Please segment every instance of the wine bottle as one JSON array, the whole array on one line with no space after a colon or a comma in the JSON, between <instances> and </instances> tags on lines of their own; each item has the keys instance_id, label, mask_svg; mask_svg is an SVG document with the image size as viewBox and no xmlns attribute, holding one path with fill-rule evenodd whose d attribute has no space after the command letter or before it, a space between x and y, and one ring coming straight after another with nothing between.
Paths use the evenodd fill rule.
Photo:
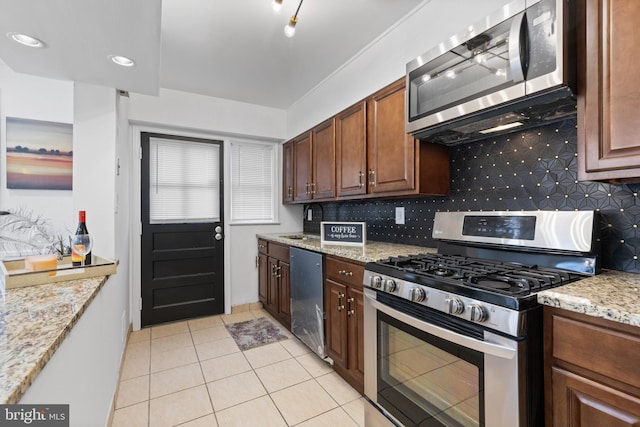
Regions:
<instances>
[{"instance_id":1,"label":"wine bottle","mask_svg":"<svg viewBox=\"0 0 640 427\"><path fill-rule=\"evenodd\" d=\"M88 230L86 226L86 211L80 209L79 214L78 223L75 234L77 235L84 234L89 234ZM82 263L82 256L76 253L72 247L72 266L80 266ZM85 265L91 264L91 251L85 256Z\"/></svg>"}]
</instances>

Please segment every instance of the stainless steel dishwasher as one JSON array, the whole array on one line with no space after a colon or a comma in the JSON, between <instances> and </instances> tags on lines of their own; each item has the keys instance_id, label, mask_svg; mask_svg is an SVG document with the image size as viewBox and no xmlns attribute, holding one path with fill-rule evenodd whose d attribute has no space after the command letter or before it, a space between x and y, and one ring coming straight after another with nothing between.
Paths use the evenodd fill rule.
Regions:
<instances>
[{"instance_id":1,"label":"stainless steel dishwasher","mask_svg":"<svg viewBox=\"0 0 640 427\"><path fill-rule=\"evenodd\" d=\"M326 358L324 327L324 255L319 253L298 248L290 247L291 286L291 331L314 352L322 358Z\"/></svg>"}]
</instances>

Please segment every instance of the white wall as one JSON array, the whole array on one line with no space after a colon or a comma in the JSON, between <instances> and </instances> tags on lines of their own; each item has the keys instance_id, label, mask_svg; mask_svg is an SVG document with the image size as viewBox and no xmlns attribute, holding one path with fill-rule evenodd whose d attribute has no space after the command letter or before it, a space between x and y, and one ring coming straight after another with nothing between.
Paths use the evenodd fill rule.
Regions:
<instances>
[{"instance_id":1,"label":"white wall","mask_svg":"<svg viewBox=\"0 0 640 427\"><path fill-rule=\"evenodd\" d=\"M283 110L175 91L162 89L159 98L132 93L129 102L129 119L132 126L132 159L139 145L139 133L143 131L162 132L170 134L199 137L222 140L225 154L225 195L229 194L229 143L231 139L255 140L271 142L277 145L280 153L280 143L285 137L286 114ZM257 253L256 233L284 232L302 230L301 206L285 206L279 205L279 224L259 225L225 225L225 309L228 313L232 306L258 301L258 273L255 264ZM139 161L135 160L132 165L132 182L131 193L132 225L140 222L139 182L140 178ZM132 266L133 302L140 294L138 267L135 262ZM135 258L140 255L139 239L135 237L132 252ZM229 200L225 204L225 218L229 218ZM140 328L134 314L134 329ZM276 190L282 188L279 182Z\"/></svg>"},{"instance_id":2,"label":"white wall","mask_svg":"<svg viewBox=\"0 0 640 427\"><path fill-rule=\"evenodd\" d=\"M114 230L115 164L116 136L116 90L87 84L76 83L74 93L74 152L73 175L73 199L74 211L86 210L87 227L94 240L94 252L110 259L115 256Z\"/></svg>"},{"instance_id":3,"label":"white wall","mask_svg":"<svg viewBox=\"0 0 640 427\"><path fill-rule=\"evenodd\" d=\"M432 0L375 41L290 107L287 111L287 138L291 138L312 127L401 77L405 75L407 63L453 35L462 31L471 24L509 2L509 0Z\"/></svg>"},{"instance_id":4,"label":"white wall","mask_svg":"<svg viewBox=\"0 0 640 427\"><path fill-rule=\"evenodd\" d=\"M83 209L87 211L87 226L95 241L93 254L119 261L117 273L111 276L94 304L99 304L100 325L98 329L101 349L99 374L90 374L98 379L93 384L94 390L86 392L94 402L90 405L105 424L116 389L121 359L130 320L130 288L129 253L130 231L129 224L129 194L130 176L128 167L129 145L127 100L118 96L115 89L79 83L74 84L74 183L73 198L75 210ZM82 405L81 395L74 401L78 407ZM121 167L116 169L119 158Z\"/></svg>"},{"instance_id":5,"label":"white wall","mask_svg":"<svg viewBox=\"0 0 640 427\"><path fill-rule=\"evenodd\" d=\"M117 352L122 352L124 342L114 334L114 316L113 312L114 300L120 299L122 284L117 281L116 276L112 276L94 299L49 361L20 399L20 404L70 404L70 427L103 427L107 425L119 373L120 357L115 357Z\"/></svg>"},{"instance_id":6,"label":"white wall","mask_svg":"<svg viewBox=\"0 0 640 427\"><path fill-rule=\"evenodd\" d=\"M131 93L129 119L136 124L149 124L188 130L201 130L218 134L252 136L264 139L282 140L285 136L285 130L286 118L284 110L217 98L166 89L161 89L159 98Z\"/></svg>"},{"instance_id":7,"label":"white wall","mask_svg":"<svg viewBox=\"0 0 640 427\"><path fill-rule=\"evenodd\" d=\"M114 198L116 193L128 200L129 175L128 170L129 142L126 104L120 105L114 89L103 88L60 81L16 73L0 62L0 208L26 208L50 220L56 228L73 232L77 222L77 210L87 209L89 230L96 238L95 254L120 260L117 274L110 277L104 287L23 398L22 402L71 403L72 426L105 426L115 392L122 353L129 321L129 277L128 266L129 244L129 203L120 204L118 212L114 214ZM74 191L10 190L6 189L6 116L74 124ZM123 151L125 155L121 160L121 176L115 178L115 160Z\"/></svg>"},{"instance_id":8,"label":"white wall","mask_svg":"<svg viewBox=\"0 0 640 427\"><path fill-rule=\"evenodd\" d=\"M73 123L73 83L15 73L6 64L0 63L0 209L15 208L25 208L50 220L51 224L62 232L75 231L77 216L73 211L71 191L57 190L25 190L7 189L6 180L6 117L13 117L65 123Z\"/></svg>"}]
</instances>

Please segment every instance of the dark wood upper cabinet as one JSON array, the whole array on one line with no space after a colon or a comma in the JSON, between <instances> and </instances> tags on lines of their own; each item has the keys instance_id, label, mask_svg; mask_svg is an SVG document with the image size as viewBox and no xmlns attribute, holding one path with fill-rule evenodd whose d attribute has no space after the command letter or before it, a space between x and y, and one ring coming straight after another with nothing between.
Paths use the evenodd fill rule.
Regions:
<instances>
[{"instance_id":1,"label":"dark wood upper cabinet","mask_svg":"<svg viewBox=\"0 0 640 427\"><path fill-rule=\"evenodd\" d=\"M367 102L367 120L368 128L367 143L368 165L367 176L370 193L407 192L413 192L416 187L415 175L416 171L417 144L413 137L405 132L405 81L401 79L371 96Z\"/></svg>"},{"instance_id":2,"label":"dark wood upper cabinet","mask_svg":"<svg viewBox=\"0 0 640 427\"><path fill-rule=\"evenodd\" d=\"M313 152L312 175L313 177L311 187L312 198L316 200L331 199L335 197L335 134L334 119L329 119L312 129L312 148Z\"/></svg>"},{"instance_id":3,"label":"dark wood upper cabinet","mask_svg":"<svg viewBox=\"0 0 640 427\"><path fill-rule=\"evenodd\" d=\"M578 5L578 157L579 164L578 175L580 180L640 181L640 84L640 61L637 56L637 27L640 22L640 2L636 0L579 0Z\"/></svg>"},{"instance_id":4,"label":"dark wood upper cabinet","mask_svg":"<svg viewBox=\"0 0 640 427\"><path fill-rule=\"evenodd\" d=\"M294 153L294 192L293 203L328 200L343 200L373 197L387 197L421 195L447 195L449 191L449 156L447 147L417 140L405 132L405 90L404 79L400 79L367 98L348 108L309 131L291 140ZM309 150L312 150L312 163L307 163Z\"/></svg>"},{"instance_id":5,"label":"dark wood upper cabinet","mask_svg":"<svg viewBox=\"0 0 640 427\"><path fill-rule=\"evenodd\" d=\"M336 137L336 165L337 197L363 195L367 193L367 163L366 102L362 101L341 112L335 117Z\"/></svg>"},{"instance_id":6,"label":"dark wood upper cabinet","mask_svg":"<svg viewBox=\"0 0 640 427\"><path fill-rule=\"evenodd\" d=\"M367 124L368 182L370 195L375 197L388 196L433 195L447 195L449 191L450 179L449 149L445 146L420 141L405 132L405 79L400 79L368 98L367 103Z\"/></svg>"},{"instance_id":7,"label":"dark wood upper cabinet","mask_svg":"<svg viewBox=\"0 0 640 427\"><path fill-rule=\"evenodd\" d=\"M294 168L293 145L292 140L283 145L283 191L282 195L283 203L289 203L293 202Z\"/></svg>"},{"instance_id":8,"label":"dark wood upper cabinet","mask_svg":"<svg viewBox=\"0 0 640 427\"><path fill-rule=\"evenodd\" d=\"M312 195L311 190L312 178L312 139L311 132L307 132L295 138L291 141L293 148L293 165L294 175L293 189L294 187L293 198L293 202L301 202L310 200Z\"/></svg>"}]
</instances>

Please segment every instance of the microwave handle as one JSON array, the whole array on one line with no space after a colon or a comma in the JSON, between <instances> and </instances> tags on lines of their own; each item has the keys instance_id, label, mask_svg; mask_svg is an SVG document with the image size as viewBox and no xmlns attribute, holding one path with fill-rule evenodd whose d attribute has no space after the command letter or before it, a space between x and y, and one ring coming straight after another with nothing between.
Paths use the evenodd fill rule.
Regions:
<instances>
[{"instance_id":1,"label":"microwave handle","mask_svg":"<svg viewBox=\"0 0 640 427\"><path fill-rule=\"evenodd\" d=\"M371 304L372 307L417 329L464 347L505 359L513 359L517 350L508 347L475 339L423 321L396 310L386 305L379 302L365 292L365 304Z\"/></svg>"},{"instance_id":2,"label":"microwave handle","mask_svg":"<svg viewBox=\"0 0 640 427\"><path fill-rule=\"evenodd\" d=\"M509 59L512 78L514 82L520 82L525 80L526 66L523 62L521 47L526 49L525 44L526 40L521 40L521 37L525 38L522 26L526 24L525 13L523 12L514 16L511 25L508 44L509 52Z\"/></svg>"}]
</instances>

